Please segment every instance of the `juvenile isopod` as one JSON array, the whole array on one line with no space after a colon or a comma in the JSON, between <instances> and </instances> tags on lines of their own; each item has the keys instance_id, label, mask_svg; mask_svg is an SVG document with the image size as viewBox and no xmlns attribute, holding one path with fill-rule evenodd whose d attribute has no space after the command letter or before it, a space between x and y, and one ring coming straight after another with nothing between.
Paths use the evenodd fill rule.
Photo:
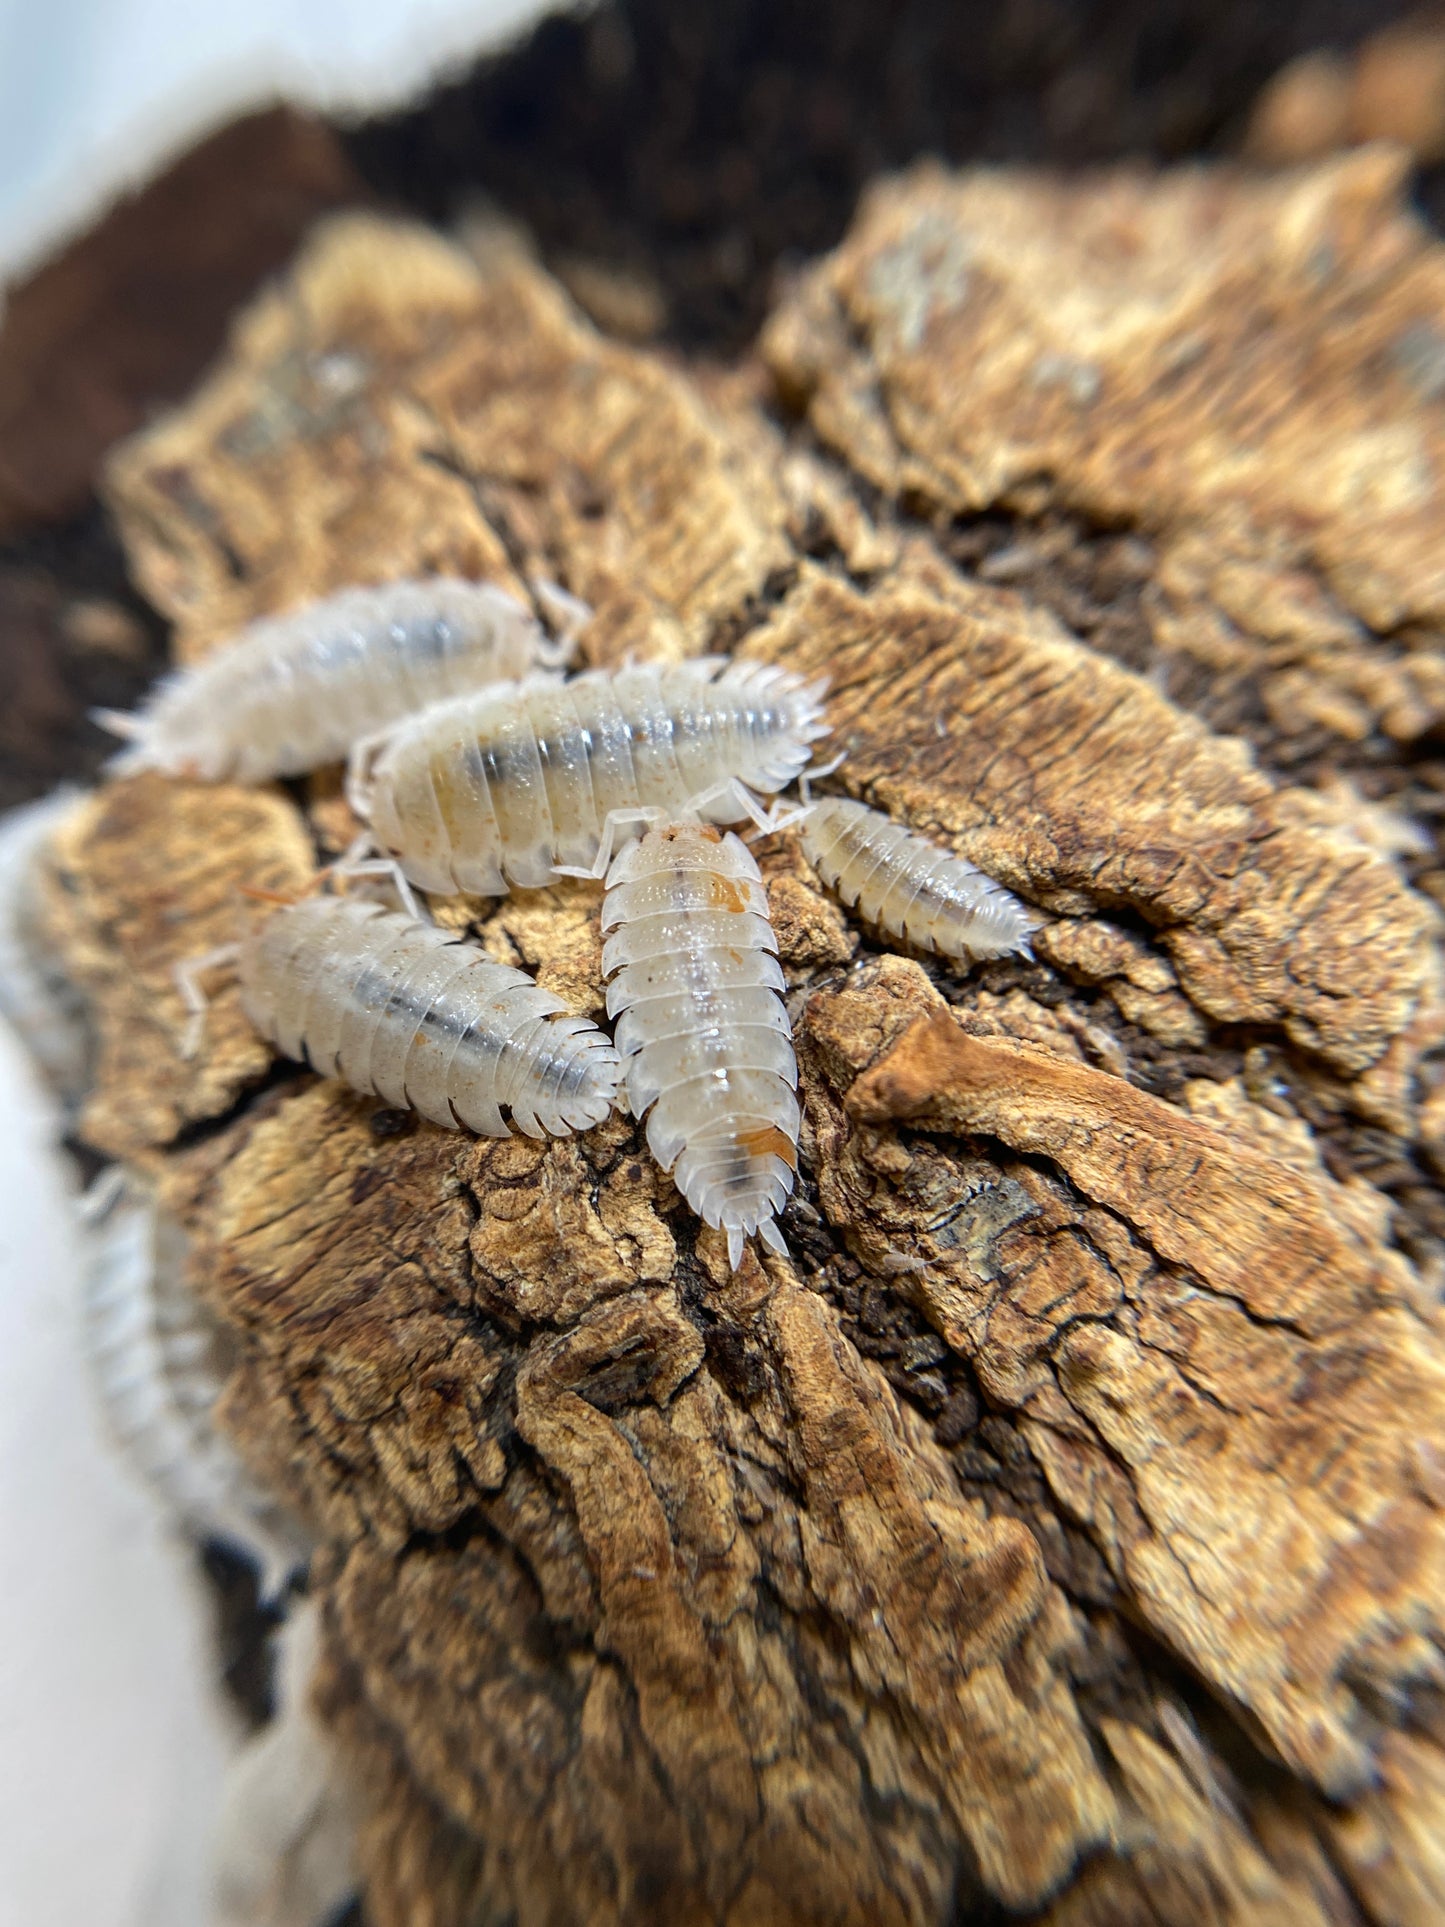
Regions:
<instances>
[{"instance_id":1,"label":"juvenile isopod","mask_svg":"<svg viewBox=\"0 0 1445 1927\"><path fill-rule=\"evenodd\" d=\"M823 881L848 907L856 906L864 918L888 934L959 959L980 960L1026 950L1035 923L1020 900L974 866L857 801L830 797L814 802L800 825L804 851Z\"/></svg>"},{"instance_id":2,"label":"juvenile isopod","mask_svg":"<svg viewBox=\"0 0 1445 1927\"><path fill-rule=\"evenodd\" d=\"M428 704L556 663L566 654L566 645L551 643L529 609L495 585L438 577L350 589L282 615L258 621L201 663L162 680L143 708L132 714L97 712L99 721L131 742L109 765L118 775L146 769L213 780L252 782L299 773L345 757L354 743ZM580 606L552 591L553 600L579 611Z\"/></svg>"},{"instance_id":3,"label":"juvenile isopod","mask_svg":"<svg viewBox=\"0 0 1445 1927\"><path fill-rule=\"evenodd\" d=\"M694 822L653 829L621 850L609 869L603 913L603 972L612 979L606 995L633 1115L647 1117L648 1146L704 1223L726 1230L731 1263L738 1266L746 1237L757 1231L773 1249L785 1249L774 1219L794 1187L800 1119L796 1065L766 894L756 863L737 837Z\"/></svg>"},{"instance_id":4,"label":"juvenile isopod","mask_svg":"<svg viewBox=\"0 0 1445 1927\"><path fill-rule=\"evenodd\" d=\"M140 1179L105 1173L94 1188L88 1215L80 1309L82 1345L107 1426L122 1455L153 1491L173 1524L197 1540L220 1539L249 1555L261 1569L264 1590L274 1595L309 1558L309 1544L298 1523L257 1486L213 1418L232 1364L223 1331L191 1292L185 1280L186 1236Z\"/></svg>"},{"instance_id":5,"label":"juvenile isopod","mask_svg":"<svg viewBox=\"0 0 1445 1927\"><path fill-rule=\"evenodd\" d=\"M238 949L241 1003L251 1024L285 1056L305 1060L323 1076L336 1077L397 1107L409 1107L444 1127L497 1136L508 1134L504 1111L518 1130L535 1137L583 1129L604 1120L614 1107L620 1080L619 1054L595 1024L566 1014L562 1002L520 970L492 961L474 942L357 898L314 897L276 911Z\"/></svg>"},{"instance_id":6,"label":"juvenile isopod","mask_svg":"<svg viewBox=\"0 0 1445 1927\"><path fill-rule=\"evenodd\" d=\"M534 888L570 871L601 875L615 819L655 810L728 823L759 813L752 793L774 794L801 772L826 727L821 718L821 687L772 665L709 659L584 674L564 683L535 680L437 706L399 726L367 773L358 772L352 796L378 847L396 859L409 880L430 892L502 894L511 883Z\"/></svg>"}]
</instances>

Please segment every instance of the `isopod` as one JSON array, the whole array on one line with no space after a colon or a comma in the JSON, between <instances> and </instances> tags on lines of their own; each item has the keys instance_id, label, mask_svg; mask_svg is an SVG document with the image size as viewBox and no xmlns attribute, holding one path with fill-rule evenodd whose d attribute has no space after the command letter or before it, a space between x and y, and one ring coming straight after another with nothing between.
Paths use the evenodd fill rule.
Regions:
<instances>
[{"instance_id":1,"label":"isopod","mask_svg":"<svg viewBox=\"0 0 1445 1927\"><path fill-rule=\"evenodd\" d=\"M303 772L344 757L354 744L423 706L558 662L566 647L549 641L537 620L521 602L495 585L438 577L347 590L282 615L257 621L200 664L162 680L143 708L132 714L97 711L99 721L131 742L109 765L117 775L148 769L209 780L252 782Z\"/></svg>"},{"instance_id":2,"label":"isopod","mask_svg":"<svg viewBox=\"0 0 1445 1927\"><path fill-rule=\"evenodd\" d=\"M528 1136L559 1135L600 1123L613 1109L621 1079L618 1053L602 1032L585 1019L567 1015L560 1000L519 969L492 961L474 942L359 898L316 897L279 909L240 947L238 969L242 1005L251 1024L285 1056L305 1060L324 1077L340 1076L354 1088L416 1111L440 1125L499 1137L509 1131L503 1112Z\"/></svg>"},{"instance_id":3,"label":"isopod","mask_svg":"<svg viewBox=\"0 0 1445 1927\"><path fill-rule=\"evenodd\" d=\"M980 960L1026 950L1034 922L1023 904L1002 886L969 863L857 801L831 797L814 802L800 825L804 852L823 880L849 907L856 905L864 918L888 934L959 959Z\"/></svg>"},{"instance_id":4,"label":"isopod","mask_svg":"<svg viewBox=\"0 0 1445 1927\"><path fill-rule=\"evenodd\" d=\"M612 979L606 996L632 1113L647 1118L648 1146L704 1223L726 1230L731 1264L738 1266L746 1237L756 1232L777 1251L785 1249L774 1219L794 1187L800 1119L796 1063L766 894L755 860L737 837L700 822L655 828L625 846L610 865L603 911L603 972Z\"/></svg>"},{"instance_id":5,"label":"isopod","mask_svg":"<svg viewBox=\"0 0 1445 1927\"><path fill-rule=\"evenodd\" d=\"M179 1224L158 1206L150 1189L134 1176L105 1173L93 1189L102 1195L89 1212L80 1302L82 1344L109 1431L125 1459L153 1491L173 1523L197 1540L218 1539L237 1547L258 1563L266 1593L275 1595L309 1558L309 1545L298 1523L254 1483L235 1450L214 1423L214 1411L232 1365L223 1331L189 1290L185 1280L186 1238Z\"/></svg>"},{"instance_id":6,"label":"isopod","mask_svg":"<svg viewBox=\"0 0 1445 1927\"><path fill-rule=\"evenodd\" d=\"M587 673L563 683L533 680L431 708L399 727L354 791L355 806L369 818L373 838L415 885L439 893L505 894L507 883L539 887L564 872L602 873L612 819L659 811L727 823L758 813L751 793L775 793L800 773L826 726L821 719L821 687L772 665L709 659Z\"/></svg>"},{"instance_id":7,"label":"isopod","mask_svg":"<svg viewBox=\"0 0 1445 1927\"><path fill-rule=\"evenodd\" d=\"M84 997L57 966L54 939L46 932L40 892L41 870L54 831L79 802L79 791L63 787L44 799L0 816L0 1009L44 1077L64 1101L72 1103L82 1095L89 1078L92 1040Z\"/></svg>"}]
</instances>

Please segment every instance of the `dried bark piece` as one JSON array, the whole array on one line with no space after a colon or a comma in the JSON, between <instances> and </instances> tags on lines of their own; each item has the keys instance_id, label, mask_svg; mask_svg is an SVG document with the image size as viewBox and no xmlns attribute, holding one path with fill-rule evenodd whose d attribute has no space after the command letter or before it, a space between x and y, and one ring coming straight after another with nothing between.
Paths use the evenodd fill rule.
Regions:
<instances>
[{"instance_id":1,"label":"dried bark piece","mask_svg":"<svg viewBox=\"0 0 1445 1927\"><path fill-rule=\"evenodd\" d=\"M467 1141L425 1125L380 1137L369 1126L377 1106L333 1083L311 1081L233 1127L222 1159L186 1160L170 1176L170 1197L204 1235L192 1276L247 1349L247 1362L223 1401L232 1428L325 1536L339 1544L369 1531L392 1553L415 1532L445 1532L505 1471L488 1408L501 1363L483 1336L458 1319L469 1296L466 1244L472 1221L458 1171L474 1151ZM297 1428L311 1441L305 1453L288 1449ZM194 1190L185 1197L188 1165Z\"/></svg>"},{"instance_id":2,"label":"dried bark piece","mask_svg":"<svg viewBox=\"0 0 1445 1927\"><path fill-rule=\"evenodd\" d=\"M1068 919L1044 927L1032 940L1033 953L1088 984L1103 984L1123 1015L1168 1045L1202 1045L1207 1039L1207 1025L1178 990L1175 970L1139 936L1098 919Z\"/></svg>"},{"instance_id":3,"label":"dried bark piece","mask_svg":"<svg viewBox=\"0 0 1445 1927\"><path fill-rule=\"evenodd\" d=\"M1438 161L1445 153L1445 36L1438 19L1428 13L1393 23L1365 39L1352 56L1322 50L1298 56L1271 79L1255 104L1246 135L1246 152L1266 164L1287 164L1317 157L1349 144L1379 140L1399 143L1419 162Z\"/></svg>"},{"instance_id":4,"label":"dried bark piece","mask_svg":"<svg viewBox=\"0 0 1445 1927\"><path fill-rule=\"evenodd\" d=\"M1290 165L1320 158L1348 144L1353 75L1349 58L1333 50L1320 49L1298 56L1275 74L1262 90L1252 110L1244 141L1245 155L1266 165Z\"/></svg>"},{"instance_id":5,"label":"dried bark piece","mask_svg":"<svg viewBox=\"0 0 1445 1927\"><path fill-rule=\"evenodd\" d=\"M601 973L600 896L596 886L564 881L544 890L514 892L480 918L483 945L495 959L530 971L542 986L562 998L570 1013L595 1019L606 1009ZM476 900L468 900L467 910L476 912Z\"/></svg>"},{"instance_id":6,"label":"dried bark piece","mask_svg":"<svg viewBox=\"0 0 1445 1927\"><path fill-rule=\"evenodd\" d=\"M1331 1927L1355 1917L1344 1889L1318 1850L1311 1854L1312 1836L1287 1855L1277 1840L1267 1856L1257 1835L1212 1772L1214 1765L1196 1739L1183 1757L1139 1728L1114 1718L1101 1722L1103 1736L1128 1796L1137 1845L1130 1857L1098 1861L1046 1915L1047 1927L1131 1927L1136 1922L1221 1923L1221 1927Z\"/></svg>"},{"instance_id":7,"label":"dried bark piece","mask_svg":"<svg viewBox=\"0 0 1445 1927\"><path fill-rule=\"evenodd\" d=\"M760 421L732 422L661 361L600 337L519 247L494 242L476 260L425 228L358 214L323 224L283 282L259 298L237 321L230 355L186 406L115 452L106 487L145 592L178 624L178 654L188 661L248 620L357 580L360 560L370 581L437 571L487 577L518 589L517 569L560 580L601 612L588 640L596 661L633 649L656 656L695 653L792 559L783 532L788 512Z\"/></svg>"},{"instance_id":8,"label":"dried bark piece","mask_svg":"<svg viewBox=\"0 0 1445 1927\"><path fill-rule=\"evenodd\" d=\"M1125 1316L1122 1296L1097 1319L1061 1326L1051 1360L1064 1401L1086 1430L1057 1408L1028 1425L1029 1442L1066 1509L1091 1524L1145 1612L1206 1676L1257 1716L1284 1757L1335 1796L1360 1792L1371 1774L1371 1725L1364 1698L1407 1694L1414 1683L1445 1681L1445 1521L1422 1479L1417 1442L1440 1437L1445 1426L1445 1367L1413 1305L1412 1279L1402 1260L1364 1237L1332 1199L1328 1182L1252 1150L1112 1077L1019 1047L972 1037L943 1014L916 1025L849 1090L848 1112L862 1123L899 1122L978 1134L1059 1164L1077 1190L1132 1231L1163 1262Z\"/></svg>"},{"instance_id":9,"label":"dried bark piece","mask_svg":"<svg viewBox=\"0 0 1445 1927\"><path fill-rule=\"evenodd\" d=\"M1321 824L1305 823L1235 740L1216 737L1174 709L1145 682L1067 637L1052 620L1008 594L955 577L915 547L906 569L865 593L810 570L768 623L750 635L743 651L830 676L829 710L850 789L928 833L944 830L959 853L1025 896L1064 911L1127 908L1157 927L1186 996L1217 1022L1281 1022L1293 1040L1345 1073L1365 1071L1407 1029L1431 982L1431 914L1394 869L1352 838Z\"/></svg>"},{"instance_id":10,"label":"dried bark piece","mask_svg":"<svg viewBox=\"0 0 1445 1927\"><path fill-rule=\"evenodd\" d=\"M1127 523L1188 544L1203 595L1157 607L1160 643L1259 674L1268 706L1292 729L1305 713L1348 736L1380 724L1402 738L1420 734L1445 714L1445 675L1436 632L1445 616L1445 493L1438 485L1445 453L1436 411L1421 404L1440 390L1445 254L1406 210L1402 159L1377 149L1306 172L1274 178L1129 170L1065 181L994 169L951 175L929 165L870 191L846 243L810 273L770 323L764 348L785 390L806 403L812 425L873 483L963 516L1007 502L1062 503L1103 524ZM1365 631L1396 632L1409 622L1431 626L1418 641L1374 642Z\"/></svg>"},{"instance_id":11,"label":"dried bark piece","mask_svg":"<svg viewBox=\"0 0 1445 1927\"><path fill-rule=\"evenodd\" d=\"M213 1237L196 1274L237 1332L243 1353L230 1415L346 1563L324 1595L359 1734L379 1719L428 1802L471 1835L491 1840L486 1879L528 1918L660 1919L725 1910L729 1919L917 1920L936 1913L958 1872L1018 1905L1042 1898L1111 1827L1113 1810L1068 1687L1069 1619L1027 1529L960 1500L938 1451L847 1343L820 1298L749 1264L715 1291L705 1316L677 1288L694 1275L666 1236L637 1237L657 1182L630 1127L557 1143L468 1144L427 1128L376 1139L362 1103L331 1084L277 1092L266 1115L238 1120L224 1149L194 1154L190 1217ZM867 1818L859 1746L898 1811ZM391 1862L375 1867L378 1892L406 1881ZM558 1862L568 1866L571 1897L557 1913ZM532 1768L515 1753L526 1729Z\"/></svg>"},{"instance_id":12,"label":"dried bark piece","mask_svg":"<svg viewBox=\"0 0 1445 1927\"><path fill-rule=\"evenodd\" d=\"M294 894L309 884L315 867L311 844L294 806L274 792L173 783L155 775L107 786L81 805L56 836L47 870L46 910L69 975L85 994L97 1042L97 1061L78 1128L93 1147L122 1158L171 1141L186 1124L222 1115L271 1062L271 1053L245 1022L231 986L219 986L207 1013L205 1050L193 1060L180 1054L188 1018L172 974L175 965L234 941L248 918L241 886Z\"/></svg>"},{"instance_id":13,"label":"dried bark piece","mask_svg":"<svg viewBox=\"0 0 1445 1927\"><path fill-rule=\"evenodd\" d=\"M1382 1742L1380 1783L1352 1811L1331 1817L1330 1836L1352 1882L1374 1919L1390 1927L1432 1927L1445 1910L1445 1757L1437 1736L1399 1732L1387 1734Z\"/></svg>"},{"instance_id":14,"label":"dried bark piece","mask_svg":"<svg viewBox=\"0 0 1445 1927\"><path fill-rule=\"evenodd\" d=\"M1186 680L1191 669L1227 685L1253 685L1269 726L1281 739L1305 738L1324 730L1350 744L1366 741L1375 730L1399 742L1412 742L1433 728L1445 712L1445 664L1435 627L1421 628L1378 641L1309 570L1300 568L1285 541L1259 544L1253 553L1215 528L1186 532L1161 545L1146 602L1149 624L1173 680Z\"/></svg>"},{"instance_id":15,"label":"dried bark piece","mask_svg":"<svg viewBox=\"0 0 1445 1927\"><path fill-rule=\"evenodd\" d=\"M116 487L136 561L197 654L244 616L355 577L432 567L553 574L599 603L592 653L729 645L832 676L844 778L1053 910L1039 955L971 973L884 956L827 899L788 838L760 849L790 991L806 1112L789 1262L731 1270L622 1118L566 1142L462 1141L307 1076L277 1076L230 1121L146 1158L196 1244L196 1280L240 1347L226 1409L251 1462L316 1525L328 1716L368 1775L367 1910L380 1927L478 1920L929 1922L1000 1907L1053 1907L1056 1921L1352 1919L1331 1860L1383 1923L1431 1892L1433 1780L1421 1755L1439 1665L1442 1356L1424 1282L1391 1245L1405 1211L1364 1180L1334 1181L1360 1115L1407 1129L1445 1005L1429 907L1402 882L1400 825L1351 798L1276 789L1247 756L1099 651L1152 662L1145 623L1195 625L1172 657L1212 694L1240 662L1284 703L1409 732L1432 703L1429 631L1375 644L1283 520L1238 523L1193 494L1153 542L1119 537L1099 571L1127 584L1126 637L1076 643L1040 607L1068 610L1083 538L1055 520L1026 538L1028 599L961 578L941 558L967 531L918 532L797 438L786 462L756 368L706 373L597 339L523 253L493 232L467 257L414 227L367 221L324 229L281 295L256 305L206 392L117 459ZM213 886L185 854L227 793L126 786L89 806L118 833L92 850L62 938L98 972L106 903L144 922L144 892L182 854L176 926ZM576 886L443 910L586 1009L596 1007L597 891ZM947 1023L949 1048L913 1064L913 1087L946 1076L957 1036L1008 1074L931 1097L912 1121L856 1114L907 1063L917 1019ZM150 1054L107 1082L110 1116L145 1115ZM1170 416L1197 468L1218 478L1208 414ZM1176 1688L1209 1722L1196 1744L1163 1702ZM350 826L322 781L315 817L333 844ZM286 822L288 805L258 797L257 837ZM1135 255L1111 268L1134 315ZM1209 1031L1233 1021L1278 1027L1265 1039ZM978 567L1008 577L1020 556L990 550ZM1410 1147L1375 1132L1411 1183ZM122 874L121 824L143 882Z\"/></svg>"}]
</instances>

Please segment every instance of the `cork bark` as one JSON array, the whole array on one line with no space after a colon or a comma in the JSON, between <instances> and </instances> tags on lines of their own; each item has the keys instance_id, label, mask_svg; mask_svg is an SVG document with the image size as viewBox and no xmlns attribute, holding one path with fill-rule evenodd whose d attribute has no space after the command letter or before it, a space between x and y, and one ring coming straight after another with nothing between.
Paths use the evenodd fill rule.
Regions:
<instances>
[{"instance_id":1,"label":"cork bark","mask_svg":"<svg viewBox=\"0 0 1445 1927\"><path fill-rule=\"evenodd\" d=\"M370 214L333 219L236 323L228 351L190 402L119 449L107 485L135 577L194 661L245 620L343 584L435 570L560 583L595 606L588 660L725 649L829 675L842 785L974 859L1040 908L1035 955L975 970L897 954L829 901L786 833L760 844L797 1031L806 1122L788 1257L727 1264L624 1119L552 1144L451 1136L270 1059L219 986L199 1058L185 1060L171 962L225 940L241 886L293 889L352 829L334 777L253 793L142 779L105 788L66 829L50 861L50 916L102 1040L82 1134L152 1172L195 1240L195 1281L239 1350L223 1416L250 1460L316 1531L325 1713L367 1789L361 1853L373 1923L927 1923L1018 1916L1070 1927L1139 1922L1425 1927L1445 1914L1445 1229L1439 726L1445 714L1445 436L1439 426L1445 257L1407 213L1394 160L1370 150L1297 176L916 174L876 189L841 248L783 290L757 360L722 370L599 335L510 234L479 227L461 242ZM597 889L436 905L587 1014L600 1010Z\"/></svg>"}]
</instances>

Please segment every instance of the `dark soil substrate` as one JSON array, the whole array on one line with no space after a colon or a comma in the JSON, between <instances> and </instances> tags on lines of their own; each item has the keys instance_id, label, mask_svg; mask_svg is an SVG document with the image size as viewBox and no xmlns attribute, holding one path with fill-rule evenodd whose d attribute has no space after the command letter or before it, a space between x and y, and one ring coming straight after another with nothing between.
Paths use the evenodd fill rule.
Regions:
<instances>
[{"instance_id":1,"label":"dark soil substrate","mask_svg":"<svg viewBox=\"0 0 1445 1927\"><path fill-rule=\"evenodd\" d=\"M576 251L643 268L662 286L671 335L686 346L730 354L745 346L766 314L777 269L830 248L842 235L864 183L925 153L958 162L1017 160L1067 167L1136 154L1171 160L1237 145L1250 104L1271 74L1304 49L1350 45L1401 11L1378 0L988 0L621 0L587 17L551 17L517 48L408 112L360 127L348 137L353 158L375 190L437 220L454 213L467 192L486 192L533 229L545 254Z\"/></svg>"}]
</instances>

